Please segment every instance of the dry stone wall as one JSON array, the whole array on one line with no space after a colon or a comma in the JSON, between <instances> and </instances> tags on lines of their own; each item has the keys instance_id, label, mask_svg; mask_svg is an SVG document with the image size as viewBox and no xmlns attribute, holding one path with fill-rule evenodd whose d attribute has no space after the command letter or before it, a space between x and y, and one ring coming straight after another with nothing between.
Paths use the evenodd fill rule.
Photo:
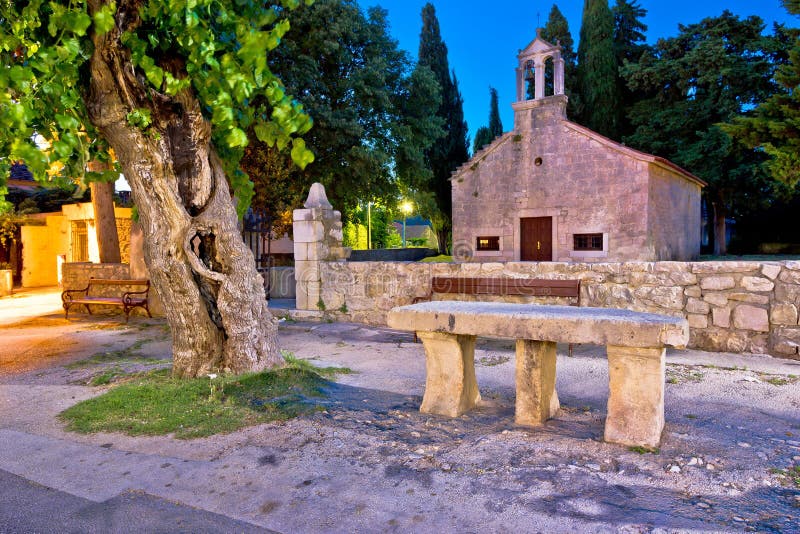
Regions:
<instances>
[{"instance_id":1,"label":"dry stone wall","mask_svg":"<svg viewBox=\"0 0 800 534\"><path fill-rule=\"evenodd\" d=\"M799 360L800 330L797 313L800 306L800 262L640 262L618 263L463 263L341 262L320 262L320 308L331 317L378 325L385 324L387 312L393 307L411 303L415 297L427 297L432 276L497 277L581 279L581 305L627 309L687 317L691 332L690 347L704 350L768 354ZM566 303L564 299L542 299L519 297L493 297L498 300L519 302ZM437 299L469 299L462 295L436 295Z\"/></svg>"}]
</instances>

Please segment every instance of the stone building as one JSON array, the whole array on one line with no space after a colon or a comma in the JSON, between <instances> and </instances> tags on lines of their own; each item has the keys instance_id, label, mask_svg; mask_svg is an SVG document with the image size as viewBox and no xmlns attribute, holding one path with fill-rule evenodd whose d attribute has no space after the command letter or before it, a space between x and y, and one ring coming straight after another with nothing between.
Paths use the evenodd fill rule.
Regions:
<instances>
[{"instance_id":1,"label":"stone building","mask_svg":"<svg viewBox=\"0 0 800 534\"><path fill-rule=\"evenodd\" d=\"M564 65L559 46L544 41L537 32L537 38L518 55L517 100L512 106L515 113L514 130L504 134L476 153L471 160L455 171L452 178L453 212L453 249L456 259L463 261L556 261L575 262L689 260L699 255L701 239L701 190L705 182L667 160L631 149L568 120L566 116L567 97L564 93ZM546 95L545 69L552 62L552 94ZM529 82L534 86L534 99L527 99Z\"/></svg>"}]
</instances>

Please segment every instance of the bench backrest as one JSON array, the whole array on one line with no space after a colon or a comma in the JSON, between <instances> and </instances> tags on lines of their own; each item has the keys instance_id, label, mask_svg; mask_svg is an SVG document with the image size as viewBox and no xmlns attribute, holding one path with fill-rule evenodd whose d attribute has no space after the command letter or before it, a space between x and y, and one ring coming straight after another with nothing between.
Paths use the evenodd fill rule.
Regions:
<instances>
[{"instance_id":1,"label":"bench backrest","mask_svg":"<svg viewBox=\"0 0 800 534\"><path fill-rule=\"evenodd\" d=\"M109 286L124 286L126 287L120 291L125 292L130 291L135 292L140 291L142 292L149 291L150 281L146 279L108 279L90 278L87 283L86 294L88 295L93 293L92 290L93 287ZM98 289L97 291L101 294L112 296L111 289L106 290Z\"/></svg>"},{"instance_id":2,"label":"bench backrest","mask_svg":"<svg viewBox=\"0 0 800 534\"><path fill-rule=\"evenodd\" d=\"M580 280L523 279L519 278L469 278L447 277L432 277L432 293L453 293L473 295L496 295L569 297L580 298Z\"/></svg>"}]
</instances>

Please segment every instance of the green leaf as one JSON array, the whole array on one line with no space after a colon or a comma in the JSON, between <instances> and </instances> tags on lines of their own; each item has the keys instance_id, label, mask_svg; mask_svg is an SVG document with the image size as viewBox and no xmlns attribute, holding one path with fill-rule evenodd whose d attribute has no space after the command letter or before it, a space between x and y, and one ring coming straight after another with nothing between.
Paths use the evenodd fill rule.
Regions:
<instances>
[{"instance_id":1,"label":"green leaf","mask_svg":"<svg viewBox=\"0 0 800 534\"><path fill-rule=\"evenodd\" d=\"M291 151L291 155L292 159L301 169L305 169L307 165L314 161L315 157L312 151L307 148L304 140L300 138L295 138L293 141L293 147Z\"/></svg>"},{"instance_id":2,"label":"green leaf","mask_svg":"<svg viewBox=\"0 0 800 534\"><path fill-rule=\"evenodd\" d=\"M115 23L114 16L116 12L116 2L113 1L108 4L104 5L97 11L93 15L94 28L97 34L104 34L114 28Z\"/></svg>"},{"instance_id":3,"label":"green leaf","mask_svg":"<svg viewBox=\"0 0 800 534\"><path fill-rule=\"evenodd\" d=\"M245 147L248 143L248 139L246 133L242 130L238 128L232 128L228 133L225 139L227 143L230 147Z\"/></svg>"}]
</instances>

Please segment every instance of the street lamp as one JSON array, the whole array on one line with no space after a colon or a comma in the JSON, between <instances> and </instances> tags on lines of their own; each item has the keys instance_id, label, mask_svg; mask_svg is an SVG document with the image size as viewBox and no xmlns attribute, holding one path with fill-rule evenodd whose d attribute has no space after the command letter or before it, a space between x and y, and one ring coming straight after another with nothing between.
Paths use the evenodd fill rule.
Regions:
<instances>
[{"instance_id":1,"label":"street lamp","mask_svg":"<svg viewBox=\"0 0 800 534\"><path fill-rule=\"evenodd\" d=\"M412 211L413 207L411 202L406 201L401 205L401 209L404 214L403 224L402 243L402 247L406 249L406 221L407 217Z\"/></svg>"}]
</instances>

